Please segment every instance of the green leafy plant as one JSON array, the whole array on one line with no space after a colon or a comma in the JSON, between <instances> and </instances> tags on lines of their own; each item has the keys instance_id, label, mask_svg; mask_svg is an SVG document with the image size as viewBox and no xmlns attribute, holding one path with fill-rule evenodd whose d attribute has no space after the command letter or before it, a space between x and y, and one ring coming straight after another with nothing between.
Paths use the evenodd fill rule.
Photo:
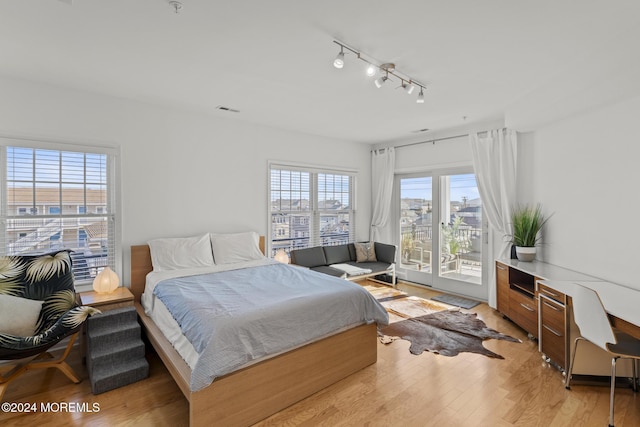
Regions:
<instances>
[{"instance_id":1,"label":"green leafy plant","mask_svg":"<svg viewBox=\"0 0 640 427\"><path fill-rule=\"evenodd\" d=\"M512 213L512 217L513 233L511 237L511 241L515 246L526 247L535 247L540 238L539 232L548 219L542 213L541 204L533 206L529 205L519 206L514 209Z\"/></svg>"},{"instance_id":2,"label":"green leafy plant","mask_svg":"<svg viewBox=\"0 0 640 427\"><path fill-rule=\"evenodd\" d=\"M459 216L455 216L453 222L450 224L442 224L443 251L452 255L455 255L468 248L468 242L460 231L460 227L464 224L463 218Z\"/></svg>"},{"instance_id":3,"label":"green leafy plant","mask_svg":"<svg viewBox=\"0 0 640 427\"><path fill-rule=\"evenodd\" d=\"M412 234L413 233L403 233L402 236L401 242L403 258L406 260L408 260L410 256L411 252L415 247L415 240Z\"/></svg>"}]
</instances>

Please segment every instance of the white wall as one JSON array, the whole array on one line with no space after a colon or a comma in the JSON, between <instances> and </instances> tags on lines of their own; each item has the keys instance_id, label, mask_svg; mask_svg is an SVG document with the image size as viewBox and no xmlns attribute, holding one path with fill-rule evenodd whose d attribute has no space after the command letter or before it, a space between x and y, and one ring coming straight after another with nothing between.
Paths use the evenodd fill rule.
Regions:
<instances>
[{"instance_id":1,"label":"white wall","mask_svg":"<svg viewBox=\"0 0 640 427\"><path fill-rule=\"evenodd\" d=\"M583 272L613 282L640 289L640 281L637 277L637 267L640 254L640 230L639 226L640 202L638 167L640 148L638 121L640 117L640 96L589 111L540 128L534 132L519 135L519 202L542 203L545 212L552 215L543 232L541 258L547 262Z\"/></svg>"},{"instance_id":2,"label":"white wall","mask_svg":"<svg viewBox=\"0 0 640 427\"><path fill-rule=\"evenodd\" d=\"M247 124L240 120L176 110L115 98L0 77L0 134L89 144L121 146L122 238L124 264L123 281L128 284L129 246L143 243L154 237L184 236L208 231L229 232L251 229L266 235L268 225L267 182L268 160L290 162L357 170L357 198L356 239L368 240L371 209L370 146Z\"/></svg>"}]
</instances>

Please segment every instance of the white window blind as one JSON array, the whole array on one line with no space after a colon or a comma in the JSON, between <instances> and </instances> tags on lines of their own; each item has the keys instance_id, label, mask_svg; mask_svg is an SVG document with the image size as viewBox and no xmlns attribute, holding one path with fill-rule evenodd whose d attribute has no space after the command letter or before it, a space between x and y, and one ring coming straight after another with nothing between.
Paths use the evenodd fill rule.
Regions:
<instances>
[{"instance_id":1,"label":"white window blind","mask_svg":"<svg viewBox=\"0 0 640 427\"><path fill-rule=\"evenodd\" d=\"M115 156L107 150L98 153L95 147L87 147L87 151L82 151L82 147L73 146L73 150L48 149L27 144L11 145L12 140L5 140L6 145L2 146L2 195L0 251L5 255L22 255L46 253L61 249L70 249L76 284L88 283L107 265L116 271L116 204L114 180L114 169Z\"/></svg>"},{"instance_id":2,"label":"white window blind","mask_svg":"<svg viewBox=\"0 0 640 427\"><path fill-rule=\"evenodd\" d=\"M355 231L355 174L346 172L304 168L288 166L270 165L270 219L271 249L272 255L281 248L288 252L293 249L325 245L337 245L354 241Z\"/></svg>"}]
</instances>

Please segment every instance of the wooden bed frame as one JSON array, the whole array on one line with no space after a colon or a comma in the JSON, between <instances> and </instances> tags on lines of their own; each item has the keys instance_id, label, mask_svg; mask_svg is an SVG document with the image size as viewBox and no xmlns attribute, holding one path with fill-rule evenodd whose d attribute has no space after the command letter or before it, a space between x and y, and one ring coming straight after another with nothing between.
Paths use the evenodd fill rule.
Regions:
<instances>
[{"instance_id":1,"label":"wooden bed frame","mask_svg":"<svg viewBox=\"0 0 640 427\"><path fill-rule=\"evenodd\" d=\"M145 313L140 301L144 289L147 273L152 271L150 252L148 245L131 246L131 290L134 295L136 309L147 337L181 390L189 402L189 426L232 425L251 425L376 362L377 358L377 333L375 324L359 326L263 361L216 379L212 384L200 391L192 392L189 387L191 374L190 368L155 324ZM260 237L260 246L264 254L264 236Z\"/></svg>"}]
</instances>

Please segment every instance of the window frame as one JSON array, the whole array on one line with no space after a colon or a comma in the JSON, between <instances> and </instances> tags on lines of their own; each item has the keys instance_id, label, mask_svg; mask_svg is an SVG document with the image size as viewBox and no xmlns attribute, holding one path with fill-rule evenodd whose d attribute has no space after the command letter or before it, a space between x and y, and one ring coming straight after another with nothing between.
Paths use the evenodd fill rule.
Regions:
<instances>
[{"instance_id":1,"label":"window frame","mask_svg":"<svg viewBox=\"0 0 640 427\"><path fill-rule=\"evenodd\" d=\"M102 145L91 145L83 143L65 142L41 139L32 139L0 135L0 224L0 242L6 242L7 220L22 216L28 217L32 214L21 215L17 212L8 212L7 191L8 187L7 152L7 147L14 147L38 150L50 150L54 151L106 155L106 188L107 214L95 215L88 212L84 214L77 213L77 215L70 214L38 215L43 219L49 217L79 217L83 215L92 216L106 216L112 223L113 256L108 256L108 266L114 270L121 278L123 273L121 234L122 224L122 218L120 198L120 148L116 146ZM92 290L92 279L87 280L76 280L75 287L77 292ZM0 255L6 254L7 247L0 245Z\"/></svg>"},{"instance_id":2,"label":"window frame","mask_svg":"<svg viewBox=\"0 0 640 427\"><path fill-rule=\"evenodd\" d=\"M320 226L321 216L349 214L349 225L348 242L354 242L356 233L357 195L357 171L332 167L327 167L269 161L267 171L267 199L268 225L267 254L272 257L278 248L274 248L274 237L273 222L273 213L280 212L287 215L304 213L305 218L310 222L309 231L309 246L323 245ZM273 170L309 173L309 210L272 211L272 174ZM348 186L349 200L348 209L333 210L329 209L320 209L318 201L319 191L319 181L317 177L322 174L346 176L350 177Z\"/></svg>"}]
</instances>

